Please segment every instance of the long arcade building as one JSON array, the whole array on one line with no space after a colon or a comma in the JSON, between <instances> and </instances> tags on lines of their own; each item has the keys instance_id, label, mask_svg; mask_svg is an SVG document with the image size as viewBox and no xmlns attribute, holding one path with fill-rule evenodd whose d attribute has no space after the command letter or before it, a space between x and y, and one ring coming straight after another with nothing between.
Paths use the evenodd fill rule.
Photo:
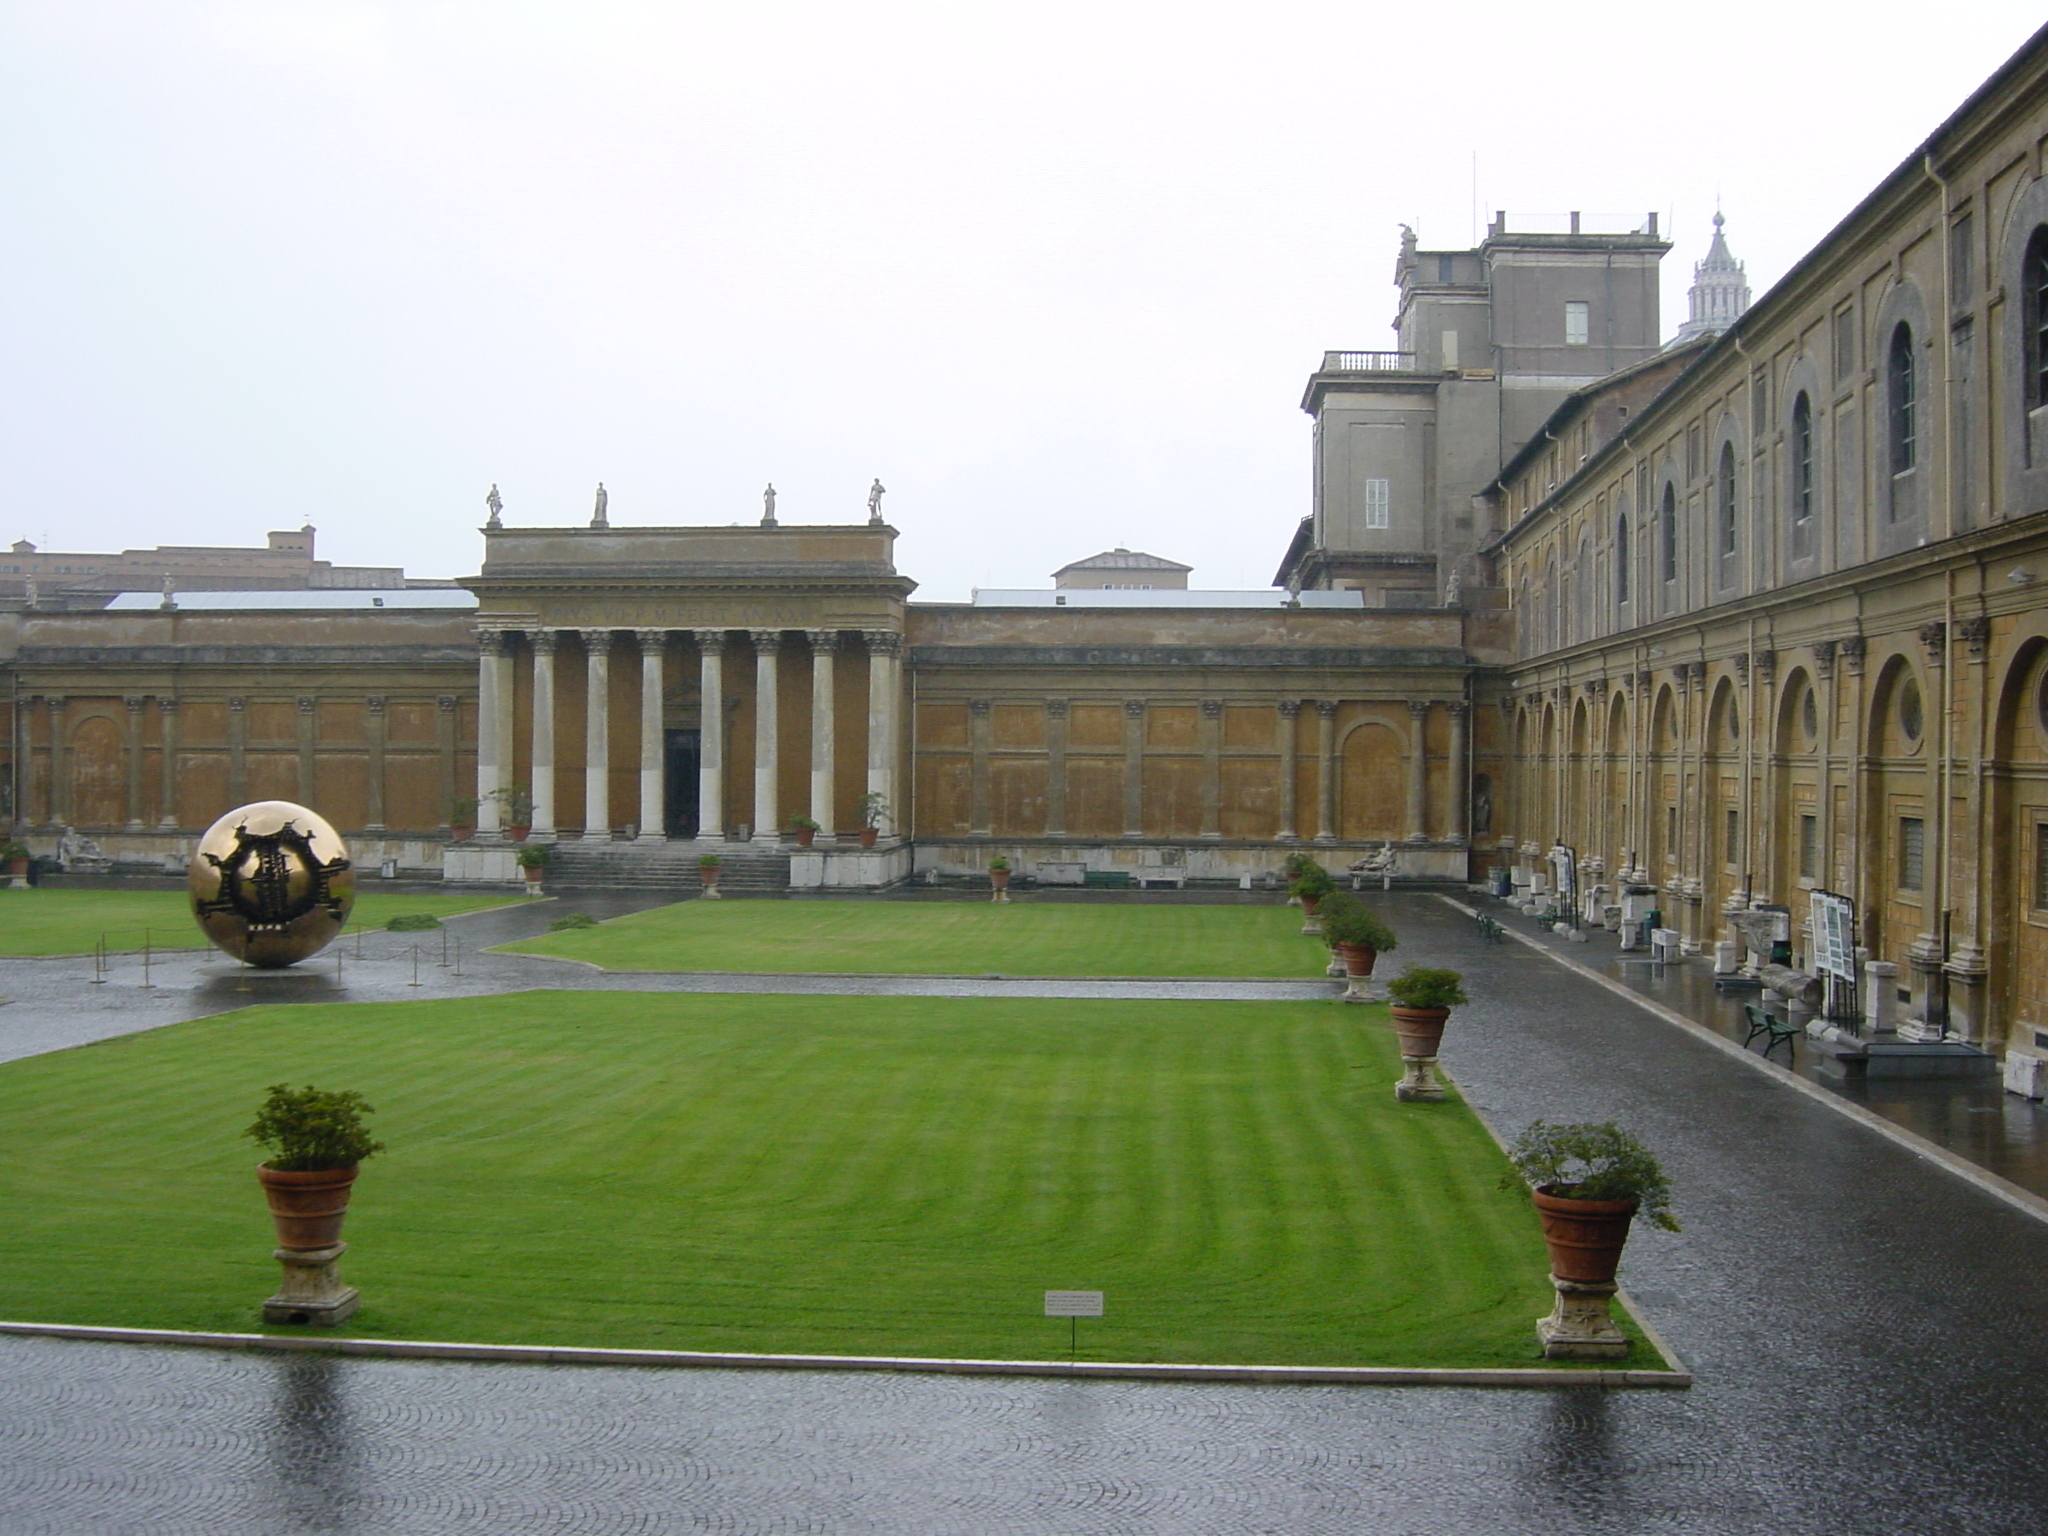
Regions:
<instances>
[{"instance_id":1,"label":"long arcade building","mask_svg":"<svg viewBox=\"0 0 2048 1536\"><path fill-rule=\"evenodd\" d=\"M2036 37L1752 309L1718 229L1685 335L1666 348L1654 336L1660 233L1516 233L1502 214L1475 251L1399 250L1397 351L1328 353L1303 403L1316 421L1315 496L1279 574L1298 599L1224 606L1068 592L1062 605L916 604L886 526L490 529L468 591L121 599L100 613L0 607L0 810L45 852L69 826L132 864L176 858L222 809L260 795L307 799L348 831L365 858L467 879L511 879L509 826L555 842L561 867L680 880L703 846L773 865L798 885L879 889L929 870L974 872L998 852L1052 880L1112 870L1198 880L1262 873L1304 842L1343 862L1392 843L1397 877L1459 879L1571 847L1588 882L1646 887L1691 949L1725 936L1728 914L1823 887L1852 898L1868 955L1900 964L1919 1015L1939 1014L1986 1047L2048 1055L2048 350L2048 34ZM817 848L792 855L781 838L792 815L822 824Z\"/></svg>"}]
</instances>

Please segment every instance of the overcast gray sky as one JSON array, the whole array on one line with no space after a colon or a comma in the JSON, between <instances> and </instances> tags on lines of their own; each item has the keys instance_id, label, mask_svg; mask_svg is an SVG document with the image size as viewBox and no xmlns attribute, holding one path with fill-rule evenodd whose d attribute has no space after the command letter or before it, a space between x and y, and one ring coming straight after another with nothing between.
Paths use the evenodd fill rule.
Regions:
<instances>
[{"instance_id":1,"label":"overcast gray sky","mask_svg":"<svg viewBox=\"0 0 2048 1536\"><path fill-rule=\"evenodd\" d=\"M497 481L512 524L581 523L602 478L615 524L753 521L772 477L785 522L859 521L875 475L921 598L962 599L973 585L1041 585L1060 563L1121 543L1193 563L1197 586L1266 585L1307 498L1309 424L1297 401L1324 347L1387 347L1397 222L1416 223L1426 246L1469 245L1477 210L1508 209L1511 227L1633 228L1654 207L1678 240L1663 273L1669 334L1717 199L1761 293L2040 24L2039 1L1953 0L1945 33L1880 25L1888 6L1728 0L1715 4L1042 3L1028 7L935 3L188 3L0 0L0 534L69 549L260 541L264 530L314 522L326 558L458 576L477 569L483 493Z\"/></svg>"}]
</instances>

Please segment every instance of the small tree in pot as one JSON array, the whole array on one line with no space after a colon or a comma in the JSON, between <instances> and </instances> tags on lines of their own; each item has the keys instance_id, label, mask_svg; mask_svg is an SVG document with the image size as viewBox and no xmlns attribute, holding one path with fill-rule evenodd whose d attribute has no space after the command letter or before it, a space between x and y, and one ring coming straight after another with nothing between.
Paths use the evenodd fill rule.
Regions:
<instances>
[{"instance_id":1,"label":"small tree in pot","mask_svg":"<svg viewBox=\"0 0 2048 1536\"><path fill-rule=\"evenodd\" d=\"M1012 866L1006 856L998 855L989 860L988 871L992 892L991 901L999 903L1008 903L1009 899L1007 891L1012 872Z\"/></svg>"},{"instance_id":2,"label":"small tree in pot","mask_svg":"<svg viewBox=\"0 0 2048 1536\"><path fill-rule=\"evenodd\" d=\"M520 785L500 789L492 792L492 798L498 800L502 808L505 835L514 841L522 841L531 833L534 808L532 792L528 786Z\"/></svg>"},{"instance_id":3,"label":"small tree in pot","mask_svg":"<svg viewBox=\"0 0 2048 1536\"><path fill-rule=\"evenodd\" d=\"M551 857L551 851L546 845L528 845L520 848L515 857L529 888L537 888L544 876Z\"/></svg>"},{"instance_id":4,"label":"small tree in pot","mask_svg":"<svg viewBox=\"0 0 2048 1536\"><path fill-rule=\"evenodd\" d=\"M1349 979L1344 999L1356 1002L1373 1000L1370 984L1378 954L1398 947L1398 939L1387 924L1354 895L1338 890L1321 899L1316 911L1316 920L1336 962L1331 972Z\"/></svg>"},{"instance_id":5,"label":"small tree in pot","mask_svg":"<svg viewBox=\"0 0 2048 1536\"><path fill-rule=\"evenodd\" d=\"M1538 1119L1507 1150L1514 1172L1503 1177L1502 1187L1528 1184L1542 1224L1558 1298L1553 1312L1536 1325L1546 1355L1553 1358L1615 1358L1626 1354L1630 1344L1608 1315L1618 1264L1634 1217L1639 1211L1659 1227L1676 1232L1680 1226L1670 1210L1670 1186L1656 1158L1631 1134L1610 1123L1553 1124Z\"/></svg>"},{"instance_id":6,"label":"small tree in pot","mask_svg":"<svg viewBox=\"0 0 2048 1536\"><path fill-rule=\"evenodd\" d=\"M1388 983L1392 1021L1398 1033L1405 1073L1395 1089L1398 1100L1432 1102L1443 1099L1443 1090L1433 1073L1449 1009L1467 1002L1460 974L1452 969L1412 966Z\"/></svg>"},{"instance_id":7,"label":"small tree in pot","mask_svg":"<svg viewBox=\"0 0 2048 1536\"><path fill-rule=\"evenodd\" d=\"M1305 860L1305 866L1290 882L1290 895L1298 900L1303 910L1305 919L1301 933L1306 936L1320 936L1322 932L1317 920L1318 904L1337 889L1336 883L1327 870L1312 860Z\"/></svg>"},{"instance_id":8,"label":"small tree in pot","mask_svg":"<svg viewBox=\"0 0 2048 1536\"><path fill-rule=\"evenodd\" d=\"M707 899L720 899L719 882L722 866L721 856L714 853L704 853L698 858L698 870L703 896Z\"/></svg>"},{"instance_id":9,"label":"small tree in pot","mask_svg":"<svg viewBox=\"0 0 2048 1536\"><path fill-rule=\"evenodd\" d=\"M871 792L863 796L860 804L863 823L859 833L860 846L872 848L876 844L880 829L889 812L887 798L878 792Z\"/></svg>"},{"instance_id":10,"label":"small tree in pot","mask_svg":"<svg viewBox=\"0 0 2048 1536\"><path fill-rule=\"evenodd\" d=\"M1319 867L1313 857L1304 852L1298 851L1288 854L1283 861L1282 872L1289 893L1286 905L1300 905L1300 898L1293 893L1293 883L1309 868Z\"/></svg>"},{"instance_id":11,"label":"small tree in pot","mask_svg":"<svg viewBox=\"0 0 2048 1536\"><path fill-rule=\"evenodd\" d=\"M265 1322L332 1325L355 1313L358 1293L341 1283L333 1267L346 1246L339 1237L359 1163L384 1148L371 1138L363 1121L373 1110L359 1093L321 1090L310 1084L296 1091L283 1083L272 1085L254 1123L244 1133L272 1154L257 1170L272 1214L279 1245L274 1254L285 1268L281 1290L264 1304Z\"/></svg>"}]
</instances>

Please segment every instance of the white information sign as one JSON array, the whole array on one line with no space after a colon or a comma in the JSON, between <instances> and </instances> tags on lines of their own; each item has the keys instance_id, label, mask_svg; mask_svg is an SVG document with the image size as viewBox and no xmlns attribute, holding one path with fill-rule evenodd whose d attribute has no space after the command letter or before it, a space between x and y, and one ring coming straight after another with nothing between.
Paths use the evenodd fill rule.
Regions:
<instances>
[{"instance_id":1,"label":"white information sign","mask_svg":"<svg viewBox=\"0 0 2048 1536\"><path fill-rule=\"evenodd\" d=\"M1850 899L1829 892L1815 890L1810 893L1812 934L1814 947L1813 964L1818 974L1834 977L1853 985L1857 980L1855 971L1854 904Z\"/></svg>"},{"instance_id":2,"label":"white information sign","mask_svg":"<svg viewBox=\"0 0 2048 1536\"><path fill-rule=\"evenodd\" d=\"M1558 901L1568 905L1577 897L1575 851L1567 845L1557 844L1550 850L1549 859L1553 867Z\"/></svg>"},{"instance_id":3,"label":"white information sign","mask_svg":"<svg viewBox=\"0 0 2048 1536\"><path fill-rule=\"evenodd\" d=\"M1100 1317L1104 1315L1104 1292L1098 1291L1047 1290L1044 1294L1044 1315L1051 1317Z\"/></svg>"}]
</instances>

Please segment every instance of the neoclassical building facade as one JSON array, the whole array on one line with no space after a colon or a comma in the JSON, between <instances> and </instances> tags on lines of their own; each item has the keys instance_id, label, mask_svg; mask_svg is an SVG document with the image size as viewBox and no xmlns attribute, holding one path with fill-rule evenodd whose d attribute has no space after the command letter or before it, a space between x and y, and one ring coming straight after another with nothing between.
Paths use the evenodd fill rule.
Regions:
<instances>
[{"instance_id":1,"label":"neoclassical building facade","mask_svg":"<svg viewBox=\"0 0 2048 1536\"><path fill-rule=\"evenodd\" d=\"M1314 491L1268 597L1082 589L964 604L918 603L887 526L484 529L479 570L459 591L128 596L95 613L0 602L0 813L43 852L70 826L133 866L179 860L213 817L250 797L306 799L348 832L364 859L461 880L513 879L511 828L553 845L561 877L688 884L705 849L776 884L877 891L929 873L974 873L999 853L1048 880L1104 875L1237 882L1306 844L1338 864L1392 847L1397 879L1463 880L1571 850L1587 885L1641 888L1695 952L1726 936L1730 916L1761 905L1793 909L1795 962L1811 960L1801 898L1816 889L1853 900L1859 946L1900 969L1913 1012L1991 1048L2048 1055L2048 238L2048 33L2019 52L1754 307L1718 224L1684 338L1657 344L1659 230L1516 232L1502 213L1474 251L1398 250L1398 349L1326 353L1302 402L1315 423ZM822 828L808 851L786 840L793 816Z\"/></svg>"}]
</instances>

